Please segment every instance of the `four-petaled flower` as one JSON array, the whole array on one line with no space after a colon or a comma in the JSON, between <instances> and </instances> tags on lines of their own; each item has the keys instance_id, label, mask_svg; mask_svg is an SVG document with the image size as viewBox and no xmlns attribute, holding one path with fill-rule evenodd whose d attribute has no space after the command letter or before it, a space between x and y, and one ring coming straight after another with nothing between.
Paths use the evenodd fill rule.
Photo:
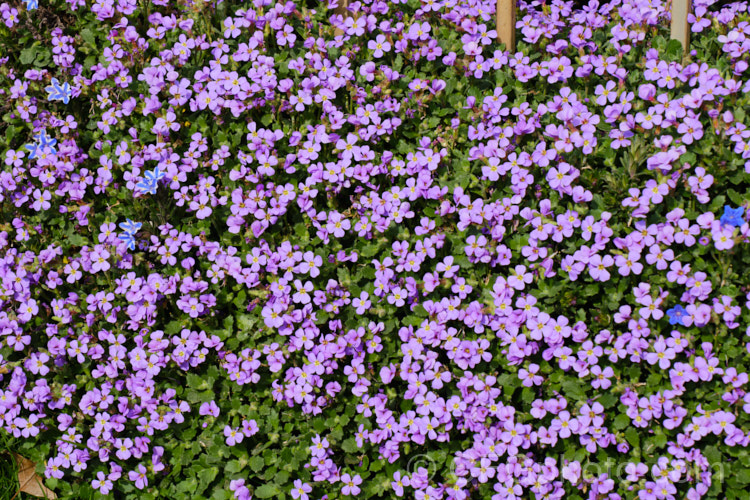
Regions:
<instances>
[{"instance_id":1,"label":"four-petaled flower","mask_svg":"<svg viewBox=\"0 0 750 500\"><path fill-rule=\"evenodd\" d=\"M389 43L384 35L380 34L376 38L375 40L370 40L368 43L368 49L373 50L373 57L378 58L383 57L384 53L390 51L392 45Z\"/></svg>"},{"instance_id":2,"label":"four-petaled flower","mask_svg":"<svg viewBox=\"0 0 750 500\"><path fill-rule=\"evenodd\" d=\"M362 483L362 479L358 474L353 476L347 473L346 473L341 476L341 480L344 485L341 491L343 495L350 495L355 496L359 494L361 490L358 485Z\"/></svg>"},{"instance_id":3,"label":"four-petaled flower","mask_svg":"<svg viewBox=\"0 0 750 500\"><path fill-rule=\"evenodd\" d=\"M148 484L147 473L147 469L143 464L139 464L137 470L128 472L128 478L135 483L136 488L140 489L144 489Z\"/></svg>"},{"instance_id":4,"label":"four-petaled flower","mask_svg":"<svg viewBox=\"0 0 750 500\"><path fill-rule=\"evenodd\" d=\"M305 483L298 479L294 481L293 488L290 493L292 498L302 500L308 500L309 496L307 495L312 491L312 487L309 484Z\"/></svg>"}]
</instances>

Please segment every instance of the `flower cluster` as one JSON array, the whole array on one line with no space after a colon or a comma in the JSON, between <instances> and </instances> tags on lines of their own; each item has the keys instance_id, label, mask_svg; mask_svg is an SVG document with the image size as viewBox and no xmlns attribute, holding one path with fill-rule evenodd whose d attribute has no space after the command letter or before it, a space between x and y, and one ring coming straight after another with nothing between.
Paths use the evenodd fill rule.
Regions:
<instances>
[{"instance_id":1,"label":"flower cluster","mask_svg":"<svg viewBox=\"0 0 750 500\"><path fill-rule=\"evenodd\" d=\"M291 2L68 0L47 5L0 3L0 80L3 169L0 173L0 425L12 444L44 461L48 484L71 499L116 492L127 498L216 496L250 498L404 497L421 499L630 498L657 500L738 494L750 480L744 468L750 443L750 392L746 391L750 353L750 273L747 268L750 131L744 123L750 85L748 7L740 2L716 10L699 0L690 18L695 43L687 53L666 40L670 3L653 0L598 2L520 2L518 51L503 50L494 28L494 0L363 1L345 6Z\"/></svg>"}]
</instances>

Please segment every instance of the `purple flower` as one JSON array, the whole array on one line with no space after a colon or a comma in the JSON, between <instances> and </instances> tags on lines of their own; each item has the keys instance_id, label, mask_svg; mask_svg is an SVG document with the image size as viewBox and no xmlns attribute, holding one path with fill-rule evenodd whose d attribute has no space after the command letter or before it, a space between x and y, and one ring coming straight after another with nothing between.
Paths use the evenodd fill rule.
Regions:
<instances>
[{"instance_id":1,"label":"purple flower","mask_svg":"<svg viewBox=\"0 0 750 500\"><path fill-rule=\"evenodd\" d=\"M202 403L199 409L199 415L204 416L209 416L218 417L220 412L219 408L213 400L209 402Z\"/></svg>"},{"instance_id":2,"label":"purple flower","mask_svg":"<svg viewBox=\"0 0 750 500\"><path fill-rule=\"evenodd\" d=\"M357 474L353 476L347 473L346 473L341 476L341 481L343 485L341 492L344 495L350 495L355 496L359 494L362 490L357 486L363 483L361 477Z\"/></svg>"},{"instance_id":3,"label":"purple flower","mask_svg":"<svg viewBox=\"0 0 750 500\"><path fill-rule=\"evenodd\" d=\"M369 299L369 295L366 291L362 291L359 297L353 299L353 304L356 309L356 314L360 315L364 314L371 306L372 304Z\"/></svg>"},{"instance_id":4,"label":"purple flower","mask_svg":"<svg viewBox=\"0 0 750 500\"><path fill-rule=\"evenodd\" d=\"M391 48L391 44L387 40L385 36L379 33L375 40L370 40L368 43L368 49L373 50L373 57L378 58L383 57L384 53L389 52Z\"/></svg>"},{"instance_id":5,"label":"purple flower","mask_svg":"<svg viewBox=\"0 0 750 500\"><path fill-rule=\"evenodd\" d=\"M90 254L91 262L91 270L95 273L101 271L107 271L111 267L107 259L110 257L110 253L101 246L97 245L94 251Z\"/></svg>"},{"instance_id":6,"label":"purple flower","mask_svg":"<svg viewBox=\"0 0 750 500\"><path fill-rule=\"evenodd\" d=\"M407 34L407 38L411 40L418 41L423 41L428 39L430 35L431 27L429 23L425 22L420 23L416 22L409 27Z\"/></svg>"},{"instance_id":7,"label":"purple flower","mask_svg":"<svg viewBox=\"0 0 750 500\"><path fill-rule=\"evenodd\" d=\"M645 354L645 358L651 365L658 363L660 368L664 370L668 369L676 355L674 349L668 347L665 341L661 336L653 346L655 352L650 352Z\"/></svg>"},{"instance_id":8,"label":"purple flower","mask_svg":"<svg viewBox=\"0 0 750 500\"><path fill-rule=\"evenodd\" d=\"M600 389L605 390L611 387L612 383L610 379L614 376L614 372L612 368L608 366L603 369L600 366L596 365L591 368L591 373L594 379L592 380L591 385L596 389Z\"/></svg>"},{"instance_id":9,"label":"purple flower","mask_svg":"<svg viewBox=\"0 0 750 500\"><path fill-rule=\"evenodd\" d=\"M290 493L293 499L297 499L304 500L308 500L308 493L312 492L312 488L308 483L304 483L300 480L294 480L293 487Z\"/></svg>"},{"instance_id":10,"label":"purple flower","mask_svg":"<svg viewBox=\"0 0 750 500\"><path fill-rule=\"evenodd\" d=\"M398 496L404 496L404 487L410 486L410 480L408 476L402 475L400 471L396 471L393 475L393 480L391 484L395 494Z\"/></svg>"},{"instance_id":11,"label":"purple flower","mask_svg":"<svg viewBox=\"0 0 750 500\"><path fill-rule=\"evenodd\" d=\"M534 385L541 385L544 379L541 375L537 375L540 368L539 365L533 363L529 365L528 370L524 369L519 370L518 374L519 378L523 381L522 385L526 387L530 387Z\"/></svg>"},{"instance_id":12,"label":"purple flower","mask_svg":"<svg viewBox=\"0 0 750 500\"><path fill-rule=\"evenodd\" d=\"M148 484L147 474L147 470L142 464L138 464L136 471L128 471L128 478L135 483L136 488L140 489L144 489Z\"/></svg>"},{"instance_id":13,"label":"purple flower","mask_svg":"<svg viewBox=\"0 0 750 500\"><path fill-rule=\"evenodd\" d=\"M234 446L242 442L244 435L239 429L230 427L229 425L224 427L223 433L225 437L225 441L228 446Z\"/></svg>"},{"instance_id":14,"label":"purple flower","mask_svg":"<svg viewBox=\"0 0 750 500\"><path fill-rule=\"evenodd\" d=\"M374 62L368 61L360 67L360 74L364 77L366 81L370 82L374 80L375 76L376 67Z\"/></svg>"},{"instance_id":15,"label":"purple flower","mask_svg":"<svg viewBox=\"0 0 750 500\"><path fill-rule=\"evenodd\" d=\"M608 281L611 275L606 269L614 264L614 260L610 255L606 255L603 257L595 253L589 260L589 273L592 278L597 281Z\"/></svg>"},{"instance_id":16,"label":"purple flower","mask_svg":"<svg viewBox=\"0 0 750 500\"><path fill-rule=\"evenodd\" d=\"M105 495L112 491L113 485L112 481L107 478L103 471L98 471L97 474L97 479L94 479L91 484L94 489Z\"/></svg>"}]
</instances>

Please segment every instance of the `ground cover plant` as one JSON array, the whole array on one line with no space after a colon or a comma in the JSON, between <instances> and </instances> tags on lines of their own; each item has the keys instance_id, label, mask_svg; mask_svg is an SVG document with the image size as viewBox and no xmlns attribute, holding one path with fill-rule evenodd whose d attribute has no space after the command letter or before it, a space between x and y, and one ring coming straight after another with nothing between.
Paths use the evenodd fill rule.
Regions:
<instances>
[{"instance_id":1,"label":"ground cover plant","mask_svg":"<svg viewBox=\"0 0 750 500\"><path fill-rule=\"evenodd\" d=\"M333 2L110 0L27 0L0 3L0 411L4 448L36 462L48 486L61 498L229 498L604 499L743 498L750 481L750 397L748 387L750 296L747 208L750 191L750 130L747 125L750 15L744 1L712 9L708 1L695 1L690 49L668 40L669 2L637 0L601 2L519 2L517 52L510 53L495 40L493 0L353 1L342 16Z\"/></svg>"}]
</instances>

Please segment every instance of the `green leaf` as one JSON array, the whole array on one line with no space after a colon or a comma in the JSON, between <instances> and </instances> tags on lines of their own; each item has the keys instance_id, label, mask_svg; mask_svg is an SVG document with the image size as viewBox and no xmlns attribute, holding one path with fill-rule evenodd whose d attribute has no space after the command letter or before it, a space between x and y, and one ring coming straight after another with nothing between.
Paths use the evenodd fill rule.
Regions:
<instances>
[{"instance_id":1,"label":"green leaf","mask_svg":"<svg viewBox=\"0 0 750 500\"><path fill-rule=\"evenodd\" d=\"M606 393L597 399L602 404L604 408L610 408L616 404L617 400L618 400L616 396L610 393Z\"/></svg>"},{"instance_id":2,"label":"green leaf","mask_svg":"<svg viewBox=\"0 0 750 500\"><path fill-rule=\"evenodd\" d=\"M522 390L521 395L521 400L528 404L531 404L535 398L535 396L534 391L530 388L526 387Z\"/></svg>"},{"instance_id":3,"label":"green leaf","mask_svg":"<svg viewBox=\"0 0 750 500\"><path fill-rule=\"evenodd\" d=\"M217 467L211 467L200 470L198 473L199 483L202 490L205 490L216 477L219 471Z\"/></svg>"},{"instance_id":4,"label":"green leaf","mask_svg":"<svg viewBox=\"0 0 750 500\"><path fill-rule=\"evenodd\" d=\"M620 414L614 419L614 423L613 425L616 430L621 430L627 428L630 423L630 418L625 414Z\"/></svg>"},{"instance_id":5,"label":"green leaf","mask_svg":"<svg viewBox=\"0 0 750 500\"><path fill-rule=\"evenodd\" d=\"M379 250L379 246L374 244L368 244L363 247L363 248L360 253L361 256L366 257L371 257L375 256L378 252Z\"/></svg>"},{"instance_id":6,"label":"green leaf","mask_svg":"<svg viewBox=\"0 0 750 500\"><path fill-rule=\"evenodd\" d=\"M21 51L20 58L20 62L25 65L29 65L33 62L36 57L37 53L37 46L32 46L26 48Z\"/></svg>"},{"instance_id":7,"label":"green leaf","mask_svg":"<svg viewBox=\"0 0 750 500\"><path fill-rule=\"evenodd\" d=\"M424 320L425 319L412 315L410 315L405 317L402 321L403 325L419 326Z\"/></svg>"},{"instance_id":8,"label":"green leaf","mask_svg":"<svg viewBox=\"0 0 750 500\"><path fill-rule=\"evenodd\" d=\"M87 242L88 240L79 234L77 233L71 233L68 237L68 239L73 246L77 246L79 247L84 246Z\"/></svg>"},{"instance_id":9,"label":"green leaf","mask_svg":"<svg viewBox=\"0 0 750 500\"><path fill-rule=\"evenodd\" d=\"M393 65L393 69L400 72L401 69L403 65L403 59L401 55L402 54L399 54L394 61Z\"/></svg>"},{"instance_id":10,"label":"green leaf","mask_svg":"<svg viewBox=\"0 0 750 500\"><path fill-rule=\"evenodd\" d=\"M726 201L726 197L724 195L720 195L715 198L712 201L709 207L708 211L716 212L724 206Z\"/></svg>"},{"instance_id":11,"label":"green leaf","mask_svg":"<svg viewBox=\"0 0 750 500\"><path fill-rule=\"evenodd\" d=\"M84 28L80 33L83 40L94 48L96 48L96 37L93 32L89 29L88 28Z\"/></svg>"},{"instance_id":12,"label":"green leaf","mask_svg":"<svg viewBox=\"0 0 750 500\"><path fill-rule=\"evenodd\" d=\"M581 383L577 380L564 380L561 385L566 395L568 395L575 399L580 400L586 400L586 394L584 389Z\"/></svg>"},{"instance_id":13,"label":"green leaf","mask_svg":"<svg viewBox=\"0 0 750 500\"><path fill-rule=\"evenodd\" d=\"M225 471L230 474L235 474L239 472L244 468L241 462L237 460L232 460L227 463L227 464L225 468Z\"/></svg>"},{"instance_id":14,"label":"green leaf","mask_svg":"<svg viewBox=\"0 0 750 500\"><path fill-rule=\"evenodd\" d=\"M331 440L336 441L340 440L343 436L343 430L340 426L336 426L331 432L329 436Z\"/></svg>"},{"instance_id":15,"label":"green leaf","mask_svg":"<svg viewBox=\"0 0 750 500\"><path fill-rule=\"evenodd\" d=\"M180 331L182 328L183 321L179 320L173 320L168 323L164 329L165 334L169 336L173 335Z\"/></svg>"},{"instance_id":16,"label":"green leaf","mask_svg":"<svg viewBox=\"0 0 750 500\"><path fill-rule=\"evenodd\" d=\"M236 296L232 302L238 309L243 310L244 308L247 304L247 296L246 291L243 289L238 292Z\"/></svg>"},{"instance_id":17,"label":"green leaf","mask_svg":"<svg viewBox=\"0 0 750 500\"><path fill-rule=\"evenodd\" d=\"M324 431L328 428L328 426L325 421L321 418L318 418L313 421L313 428L315 429L317 433L320 433Z\"/></svg>"},{"instance_id":18,"label":"green leaf","mask_svg":"<svg viewBox=\"0 0 750 500\"><path fill-rule=\"evenodd\" d=\"M265 484L255 489L254 496L258 498L271 498L277 495L280 491L278 487L274 484Z\"/></svg>"},{"instance_id":19,"label":"green leaf","mask_svg":"<svg viewBox=\"0 0 750 500\"><path fill-rule=\"evenodd\" d=\"M205 390L209 388L208 382L202 377L192 373L188 373L186 377L187 379L187 386L193 389L200 390Z\"/></svg>"},{"instance_id":20,"label":"green leaf","mask_svg":"<svg viewBox=\"0 0 750 500\"><path fill-rule=\"evenodd\" d=\"M248 314L238 314L236 318L237 320L237 327L240 332L249 332L255 324L257 320L257 318Z\"/></svg>"},{"instance_id":21,"label":"green leaf","mask_svg":"<svg viewBox=\"0 0 750 500\"><path fill-rule=\"evenodd\" d=\"M739 484L745 485L750 484L750 471L746 468L741 468L736 474L736 479Z\"/></svg>"},{"instance_id":22,"label":"green leaf","mask_svg":"<svg viewBox=\"0 0 750 500\"><path fill-rule=\"evenodd\" d=\"M412 310L413 314L417 316L423 318L427 318L428 314L425 308L420 304L415 304L412 308Z\"/></svg>"},{"instance_id":23,"label":"green leaf","mask_svg":"<svg viewBox=\"0 0 750 500\"><path fill-rule=\"evenodd\" d=\"M434 129L435 128L439 125L440 121L441 120L437 117L433 116L424 121L423 124L426 128L430 129ZM449 113L452 110L448 109Z\"/></svg>"},{"instance_id":24,"label":"green leaf","mask_svg":"<svg viewBox=\"0 0 750 500\"><path fill-rule=\"evenodd\" d=\"M216 490L215 490L211 498L213 500L230 500L234 497L232 493L226 490L222 489L218 489Z\"/></svg>"},{"instance_id":25,"label":"green leaf","mask_svg":"<svg viewBox=\"0 0 750 500\"><path fill-rule=\"evenodd\" d=\"M664 447L666 445L667 439L666 435L662 434L658 434L653 437L652 441L655 446L660 449Z\"/></svg>"},{"instance_id":26,"label":"green leaf","mask_svg":"<svg viewBox=\"0 0 750 500\"><path fill-rule=\"evenodd\" d=\"M713 464L722 463L722 456L718 449L714 446L707 446L703 452L703 455L708 459L709 463Z\"/></svg>"},{"instance_id":27,"label":"green leaf","mask_svg":"<svg viewBox=\"0 0 750 500\"><path fill-rule=\"evenodd\" d=\"M665 54L668 60L673 61L678 61L681 57L683 50L681 42L672 38L667 44Z\"/></svg>"},{"instance_id":28,"label":"green leaf","mask_svg":"<svg viewBox=\"0 0 750 500\"><path fill-rule=\"evenodd\" d=\"M296 235L300 240L304 241L308 241L309 239L309 235L308 230L304 223L298 223L294 226L294 230Z\"/></svg>"},{"instance_id":29,"label":"green leaf","mask_svg":"<svg viewBox=\"0 0 750 500\"><path fill-rule=\"evenodd\" d=\"M728 197L732 201L734 205L738 206L743 204L745 200L745 197L744 197L739 193L733 189L729 189L727 192Z\"/></svg>"},{"instance_id":30,"label":"green leaf","mask_svg":"<svg viewBox=\"0 0 750 500\"><path fill-rule=\"evenodd\" d=\"M255 472L258 473L263 470L265 466L265 462L262 456L255 456L250 459L249 464L250 468Z\"/></svg>"},{"instance_id":31,"label":"green leaf","mask_svg":"<svg viewBox=\"0 0 750 500\"><path fill-rule=\"evenodd\" d=\"M51 62L52 58L52 54L48 49L44 48L40 48L37 52L33 63L35 67L45 67Z\"/></svg>"},{"instance_id":32,"label":"green leaf","mask_svg":"<svg viewBox=\"0 0 750 500\"><path fill-rule=\"evenodd\" d=\"M337 268L337 275L339 283L340 284L345 287L351 283L351 277L347 268L342 266Z\"/></svg>"},{"instance_id":33,"label":"green leaf","mask_svg":"<svg viewBox=\"0 0 750 500\"><path fill-rule=\"evenodd\" d=\"M6 139L6 144L10 144L12 140L15 136L17 131L16 127L12 126L9 126L6 131L5 135Z\"/></svg>"},{"instance_id":34,"label":"green leaf","mask_svg":"<svg viewBox=\"0 0 750 500\"><path fill-rule=\"evenodd\" d=\"M638 447L640 442L639 438L638 433L632 426L625 431L625 435L626 439L634 448Z\"/></svg>"},{"instance_id":35,"label":"green leaf","mask_svg":"<svg viewBox=\"0 0 750 500\"><path fill-rule=\"evenodd\" d=\"M341 448L348 453L355 453L359 451L359 449L354 438L349 438L342 442Z\"/></svg>"}]
</instances>

